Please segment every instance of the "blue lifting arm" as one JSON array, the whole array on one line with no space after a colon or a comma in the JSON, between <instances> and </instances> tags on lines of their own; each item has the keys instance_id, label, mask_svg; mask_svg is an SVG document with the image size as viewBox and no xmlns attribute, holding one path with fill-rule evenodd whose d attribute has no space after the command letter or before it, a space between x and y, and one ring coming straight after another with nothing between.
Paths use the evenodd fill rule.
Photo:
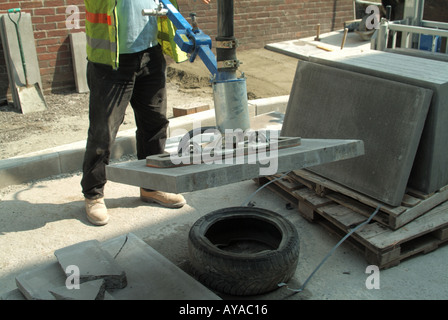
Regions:
<instances>
[{"instance_id":1,"label":"blue lifting arm","mask_svg":"<svg viewBox=\"0 0 448 320\"><path fill-rule=\"evenodd\" d=\"M169 0L160 0L159 8L155 10L143 10L143 14L152 15L166 15L177 29L174 40L181 50L189 54L190 54L190 62L193 62L198 55L212 75L216 75L218 71L216 58L211 50L212 44L211 38L205 34L198 28L193 28Z\"/></svg>"}]
</instances>

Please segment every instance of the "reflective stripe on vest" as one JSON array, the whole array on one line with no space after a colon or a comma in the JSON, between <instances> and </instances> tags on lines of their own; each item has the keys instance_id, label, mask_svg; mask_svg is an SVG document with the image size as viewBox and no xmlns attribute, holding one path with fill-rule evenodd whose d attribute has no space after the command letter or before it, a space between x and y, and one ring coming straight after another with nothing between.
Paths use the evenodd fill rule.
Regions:
<instances>
[{"instance_id":1,"label":"reflective stripe on vest","mask_svg":"<svg viewBox=\"0 0 448 320\"><path fill-rule=\"evenodd\" d=\"M102 13L96 13L86 12L86 20L92 23L98 23L111 25L112 24L112 20L110 16L106 14Z\"/></svg>"},{"instance_id":2,"label":"reflective stripe on vest","mask_svg":"<svg viewBox=\"0 0 448 320\"><path fill-rule=\"evenodd\" d=\"M88 44L91 48L96 49L110 50L114 52L117 51L117 43L110 42L109 40L97 39L92 38L88 36L86 36L87 42L87 46Z\"/></svg>"},{"instance_id":3,"label":"reflective stripe on vest","mask_svg":"<svg viewBox=\"0 0 448 320\"><path fill-rule=\"evenodd\" d=\"M116 0L104 0L100 1L96 0L85 0L86 8L86 28L87 50L88 61L109 65L116 69L118 68L118 28L116 14Z\"/></svg>"}]
</instances>

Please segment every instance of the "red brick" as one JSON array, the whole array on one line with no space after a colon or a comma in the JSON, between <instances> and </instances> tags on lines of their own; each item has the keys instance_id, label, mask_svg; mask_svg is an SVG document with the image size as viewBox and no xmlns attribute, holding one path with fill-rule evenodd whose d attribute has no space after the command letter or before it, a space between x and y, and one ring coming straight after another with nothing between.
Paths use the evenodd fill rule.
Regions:
<instances>
[{"instance_id":1,"label":"red brick","mask_svg":"<svg viewBox=\"0 0 448 320\"><path fill-rule=\"evenodd\" d=\"M13 2L7 1L5 4L5 1L2 1L2 3L0 3L0 10L7 10L13 8L18 8L20 7L20 3L17 1Z\"/></svg>"},{"instance_id":2,"label":"red brick","mask_svg":"<svg viewBox=\"0 0 448 320\"><path fill-rule=\"evenodd\" d=\"M43 23L39 24L35 24L34 26L34 30L36 31L47 30L54 30L56 26L56 24L54 23Z\"/></svg>"},{"instance_id":3,"label":"red brick","mask_svg":"<svg viewBox=\"0 0 448 320\"><path fill-rule=\"evenodd\" d=\"M27 11L27 9L31 9L35 8L42 7L42 1L21 1L20 4L21 9L25 11Z\"/></svg>"},{"instance_id":4,"label":"red brick","mask_svg":"<svg viewBox=\"0 0 448 320\"><path fill-rule=\"evenodd\" d=\"M53 8L39 8L37 9L33 9L33 16L37 16L40 15L44 16L53 15L55 14L55 9Z\"/></svg>"},{"instance_id":5,"label":"red brick","mask_svg":"<svg viewBox=\"0 0 448 320\"><path fill-rule=\"evenodd\" d=\"M58 22L63 21L65 22L67 18L65 15L50 15L45 17L45 22Z\"/></svg>"}]
</instances>

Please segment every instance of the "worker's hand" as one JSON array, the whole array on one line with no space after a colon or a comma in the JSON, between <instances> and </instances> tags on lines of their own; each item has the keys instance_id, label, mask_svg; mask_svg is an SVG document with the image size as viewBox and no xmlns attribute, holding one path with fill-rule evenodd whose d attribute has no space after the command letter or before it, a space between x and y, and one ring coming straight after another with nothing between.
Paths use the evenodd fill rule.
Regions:
<instances>
[{"instance_id":1,"label":"worker's hand","mask_svg":"<svg viewBox=\"0 0 448 320\"><path fill-rule=\"evenodd\" d=\"M210 0L201 0L206 4L210 4Z\"/></svg>"}]
</instances>

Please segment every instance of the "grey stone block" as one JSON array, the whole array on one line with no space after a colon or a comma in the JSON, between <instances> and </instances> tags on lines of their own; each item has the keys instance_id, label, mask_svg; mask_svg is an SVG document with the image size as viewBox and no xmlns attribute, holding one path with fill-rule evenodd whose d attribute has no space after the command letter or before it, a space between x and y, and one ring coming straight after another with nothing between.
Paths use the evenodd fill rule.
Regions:
<instances>
[{"instance_id":1,"label":"grey stone block","mask_svg":"<svg viewBox=\"0 0 448 320\"><path fill-rule=\"evenodd\" d=\"M26 300L26 299L19 289L15 289L8 292L6 292L0 296L0 300Z\"/></svg>"},{"instance_id":2,"label":"grey stone block","mask_svg":"<svg viewBox=\"0 0 448 320\"><path fill-rule=\"evenodd\" d=\"M65 285L66 279L65 273L57 262L55 262L48 265L37 268L23 273L16 277L16 284L21 293L29 300L56 300L48 290Z\"/></svg>"},{"instance_id":3,"label":"grey stone block","mask_svg":"<svg viewBox=\"0 0 448 320\"><path fill-rule=\"evenodd\" d=\"M432 91L418 87L309 62L300 62L298 65L281 134L285 136L300 136L304 138L337 139L359 139L365 142L365 155L361 157L311 168L311 170L325 177L373 198L394 206L400 204L404 194L412 167L431 99Z\"/></svg>"},{"instance_id":4,"label":"grey stone block","mask_svg":"<svg viewBox=\"0 0 448 320\"><path fill-rule=\"evenodd\" d=\"M72 261L69 257L73 255L79 256L79 252L82 256L93 247L93 253L98 254L97 244L101 250L100 255L95 257L95 265L100 264L99 269L110 268L110 261L102 262L97 260L106 257L114 257L114 261L125 270L128 285L123 288L107 289L104 293L104 300L219 300L220 298L211 291L175 265L143 241L133 234L129 233L109 240L100 244L95 241L85 242L61 249L67 254L67 263L76 262L80 260ZM1 300L18 300L22 298L37 300L55 300L55 296L59 299L77 299L86 300L96 298L101 298L102 291L106 286L99 285L102 280L106 283L107 279L99 279L80 283L80 289L67 290L65 283L69 280L59 262L55 261L39 268L34 269L19 275L16 279L16 283L20 292L14 290L1 296ZM83 265L90 265L92 259L88 258ZM93 285L93 290L85 287ZM99 280L99 283L92 282ZM82 273L82 265L80 269Z\"/></svg>"},{"instance_id":5,"label":"grey stone block","mask_svg":"<svg viewBox=\"0 0 448 320\"><path fill-rule=\"evenodd\" d=\"M383 79L387 79L432 90L433 94L425 125L409 179L409 186L424 193L433 193L448 184L448 154L447 150L448 132L448 63L441 61L372 50L364 53L355 52L344 56L337 53L311 56L310 61L377 77Z\"/></svg>"},{"instance_id":6,"label":"grey stone block","mask_svg":"<svg viewBox=\"0 0 448 320\"><path fill-rule=\"evenodd\" d=\"M105 283L104 279L95 280L86 282L79 284L79 288L75 288L71 289L67 288L67 286L63 286L51 289L50 292L57 300L104 300L105 291Z\"/></svg>"},{"instance_id":7,"label":"grey stone block","mask_svg":"<svg viewBox=\"0 0 448 320\"><path fill-rule=\"evenodd\" d=\"M106 289L117 288L123 288L127 285L126 274L123 268L114 261L114 258L107 252L101 249L99 242L96 240L91 240L72 245L55 251L55 255L59 263L63 270L69 270L68 267L75 266L79 269L80 282L91 281L91 280L104 279ZM68 277L71 273L67 273Z\"/></svg>"}]
</instances>

